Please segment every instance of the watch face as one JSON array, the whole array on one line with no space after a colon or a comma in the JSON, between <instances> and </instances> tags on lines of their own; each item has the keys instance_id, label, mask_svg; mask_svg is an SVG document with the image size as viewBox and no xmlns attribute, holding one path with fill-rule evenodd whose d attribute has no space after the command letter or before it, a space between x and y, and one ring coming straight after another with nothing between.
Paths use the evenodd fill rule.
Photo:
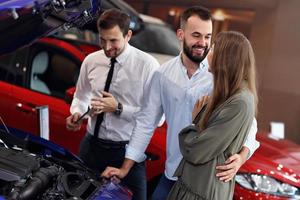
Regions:
<instances>
[{"instance_id":1,"label":"watch face","mask_svg":"<svg viewBox=\"0 0 300 200\"><path fill-rule=\"evenodd\" d=\"M120 103L119 102L117 108L115 112L116 115L120 115L122 113L123 109L123 105Z\"/></svg>"}]
</instances>

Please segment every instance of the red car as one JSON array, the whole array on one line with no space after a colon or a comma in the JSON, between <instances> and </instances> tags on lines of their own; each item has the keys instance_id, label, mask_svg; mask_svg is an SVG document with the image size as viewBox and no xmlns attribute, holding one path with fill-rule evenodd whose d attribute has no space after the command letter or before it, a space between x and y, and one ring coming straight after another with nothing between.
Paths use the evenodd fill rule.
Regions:
<instances>
[{"instance_id":1,"label":"red car","mask_svg":"<svg viewBox=\"0 0 300 200\"><path fill-rule=\"evenodd\" d=\"M264 199L281 200L300 199L300 145L294 143L288 140L275 140L268 137L266 132L261 132L257 134L257 139L260 143L260 146L254 154L240 169L236 177L236 184L234 196L234 200L249 199Z\"/></svg>"}]
</instances>

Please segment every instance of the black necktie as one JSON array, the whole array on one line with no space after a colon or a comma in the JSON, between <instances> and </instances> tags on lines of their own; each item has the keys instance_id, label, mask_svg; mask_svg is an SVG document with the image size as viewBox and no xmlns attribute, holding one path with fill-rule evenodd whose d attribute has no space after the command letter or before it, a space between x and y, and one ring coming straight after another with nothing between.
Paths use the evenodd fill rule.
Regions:
<instances>
[{"instance_id":1,"label":"black necktie","mask_svg":"<svg viewBox=\"0 0 300 200\"><path fill-rule=\"evenodd\" d=\"M116 58L111 58L111 66L109 71L107 77L104 89L104 91L109 92L110 84L112 79L114 68L114 66L116 62ZM104 112L101 113L97 115L97 119L94 131L94 137L98 138L99 130L99 129L104 117Z\"/></svg>"}]
</instances>

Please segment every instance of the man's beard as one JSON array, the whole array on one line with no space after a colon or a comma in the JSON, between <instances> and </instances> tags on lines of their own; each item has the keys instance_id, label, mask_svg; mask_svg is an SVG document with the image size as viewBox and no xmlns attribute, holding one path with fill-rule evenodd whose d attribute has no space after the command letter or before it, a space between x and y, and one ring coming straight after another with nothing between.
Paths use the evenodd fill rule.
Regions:
<instances>
[{"instance_id":1,"label":"man's beard","mask_svg":"<svg viewBox=\"0 0 300 200\"><path fill-rule=\"evenodd\" d=\"M205 46L204 52L202 56L194 56L192 53L192 48L197 47L197 45L193 45L190 49L187 45L185 39L183 42L183 51L188 58L195 63L200 64L205 58L209 51L209 50L208 46ZM200 46L198 47L202 47L204 46Z\"/></svg>"}]
</instances>

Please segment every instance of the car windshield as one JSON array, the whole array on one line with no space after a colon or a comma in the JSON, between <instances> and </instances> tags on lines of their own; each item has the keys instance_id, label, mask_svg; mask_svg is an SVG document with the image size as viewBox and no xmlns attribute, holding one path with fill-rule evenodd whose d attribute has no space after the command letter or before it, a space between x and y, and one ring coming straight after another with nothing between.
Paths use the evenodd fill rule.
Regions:
<instances>
[{"instance_id":1,"label":"car windshield","mask_svg":"<svg viewBox=\"0 0 300 200\"><path fill-rule=\"evenodd\" d=\"M180 48L179 42L174 31L169 27L165 25L161 24L149 23L145 23L144 29L143 29L139 32L133 35L133 36L130 41L131 44L141 50L148 52L164 54L171 55L175 56L179 54Z\"/></svg>"}]
</instances>

